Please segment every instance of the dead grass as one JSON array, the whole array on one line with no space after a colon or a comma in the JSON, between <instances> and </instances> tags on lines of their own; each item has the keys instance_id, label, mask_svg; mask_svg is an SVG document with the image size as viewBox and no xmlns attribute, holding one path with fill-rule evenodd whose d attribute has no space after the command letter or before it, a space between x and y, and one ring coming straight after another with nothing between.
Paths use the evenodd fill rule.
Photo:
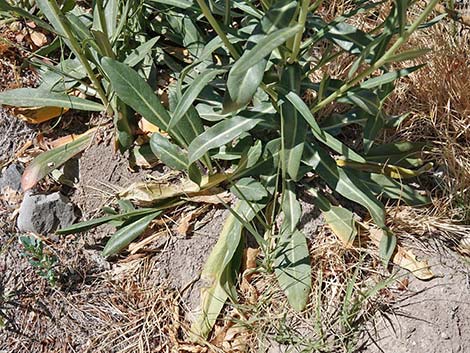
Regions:
<instances>
[{"instance_id":1,"label":"dead grass","mask_svg":"<svg viewBox=\"0 0 470 353\"><path fill-rule=\"evenodd\" d=\"M392 114L410 111L411 115L397 130L386 136L386 141L401 140L430 142L433 146L426 158L435 162L437 167L433 177L436 187L433 205L442 215L455 221L468 221L469 214L470 180L470 97L468 93L470 89L470 68L468 64L470 49L470 30L454 22L443 22L412 37L409 47L429 47L433 50L419 61L428 64L399 83L396 91L389 101L387 109Z\"/></svg>"},{"instance_id":2,"label":"dead grass","mask_svg":"<svg viewBox=\"0 0 470 353\"><path fill-rule=\"evenodd\" d=\"M303 313L297 313L290 307L283 293L279 288L274 275L258 274L251 280L249 296L245 290L241 306L236 308L246 317L244 325L248 326L251 332L249 352L262 352L270 348L274 352L283 351L288 348L294 351L317 352L355 352L363 340L366 325L377 313L385 308L402 288L389 286L392 282L380 268L380 260L375 256L376 250L364 248L345 249L341 242L324 227L314 236L310 243L313 286L308 307ZM253 299L253 290L256 294Z\"/></svg>"}]
</instances>

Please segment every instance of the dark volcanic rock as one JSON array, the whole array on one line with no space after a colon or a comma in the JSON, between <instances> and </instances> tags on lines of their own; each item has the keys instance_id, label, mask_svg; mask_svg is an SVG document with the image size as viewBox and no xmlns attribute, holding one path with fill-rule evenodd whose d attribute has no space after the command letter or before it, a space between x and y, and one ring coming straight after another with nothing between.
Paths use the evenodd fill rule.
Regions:
<instances>
[{"instance_id":1,"label":"dark volcanic rock","mask_svg":"<svg viewBox=\"0 0 470 353\"><path fill-rule=\"evenodd\" d=\"M47 195L34 195L28 191L25 195L19 211L17 224L18 228L21 232L33 232L39 234L47 234L63 227L69 226L75 221L76 217L73 204L69 202L68 198L58 192Z\"/></svg>"}]
</instances>

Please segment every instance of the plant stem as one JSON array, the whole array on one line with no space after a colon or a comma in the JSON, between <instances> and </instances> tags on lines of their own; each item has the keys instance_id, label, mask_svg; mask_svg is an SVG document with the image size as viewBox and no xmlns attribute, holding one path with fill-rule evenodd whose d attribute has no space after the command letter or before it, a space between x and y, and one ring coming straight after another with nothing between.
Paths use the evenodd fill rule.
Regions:
<instances>
[{"instance_id":1,"label":"plant stem","mask_svg":"<svg viewBox=\"0 0 470 353\"><path fill-rule=\"evenodd\" d=\"M92 69L90 65L88 60L84 54L81 47L70 30L69 26L64 21L63 15L56 1L54 0L49 0L51 7L50 7L60 24L67 40L70 42L71 48L77 56L80 61L84 67L86 71L89 78L95 87L97 93L103 104L106 108L108 114L112 115L113 111L110 105L106 95L100 83Z\"/></svg>"},{"instance_id":2,"label":"plant stem","mask_svg":"<svg viewBox=\"0 0 470 353\"><path fill-rule=\"evenodd\" d=\"M310 0L302 0L302 1L299 14L299 18L298 22L302 27L302 28L295 36L291 55L289 59L288 58L288 63L292 64L294 62L298 60L298 57L300 50L301 43L307 17L309 11L308 9Z\"/></svg>"},{"instance_id":3,"label":"plant stem","mask_svg":"<svg viewBox=\"0 0 470 353\"><path fill-rule=\"evenodd\" d=\"M227 37L225 33L222 29L217 21L213 16L208 6L206 5L205 0L197 0L199 6L203 14L221 39L232 56L236 59L240 58L240 55L234 46L230 42Z\"/></svg>"},{"instance_id":4,"label":"plant stem","mask_svg":"<svg viewBox=\"0 0 470 353\"><path fill-rule=\"evenodd\" d=\"M225 5L224 22L225 26L229 27L231 18L230 16L231 8L230 4L230 0L225 0Z\"/></svg>"},{"instance_id":5,"label":"plant stem","mask_svg":"<svg viewBox=\"0 0 470 353\"><path fill-rule=\"evenodd\" d=\"M410 36L427 17L431 12L439 0L432 0L427 6L418 18L396 41L387 51L384 55L368 68L359 74L352 80L344 84L336 91L315 105L311 110L312 113L315 113L341 96L358 83L385 64L386 64L389 58L393 56L398 48L407 41Z\"/></svg>"}]
</instances>

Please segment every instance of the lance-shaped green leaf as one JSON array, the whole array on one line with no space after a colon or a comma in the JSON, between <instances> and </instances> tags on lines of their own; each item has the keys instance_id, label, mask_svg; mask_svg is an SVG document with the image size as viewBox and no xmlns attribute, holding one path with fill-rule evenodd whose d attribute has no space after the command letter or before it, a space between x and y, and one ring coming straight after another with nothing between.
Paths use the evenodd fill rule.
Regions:
<instances>
[{"instance_id":1,"label":"lance-shaped green leaf","mask_svg":"<svg viewBox=\"0 0 470 353\"><path fill-rule=\"evenodd\" d=\"M300 220L301 214L301 207L296 195L295 182L288 180L285 189L283 193L282 206L282 210L284 214L284 220L282 228L282 231L286 231L292 233L295 231Z\"/></svg>"},{"instance_id":2,"label":"lance-shaped green leaf","mask_svg":"<svg viewBox=\"0 0 470 353\"><path fill-rule=\"evenodd\" d=\"M151 221L161 213L161 211L157 211L141 218L138 220L130 224L125 226L117 231L108 241L105 247L102 252L103 257L107 257L113 255L119 252L129 245L130 243L142 234L148 227Z\"/></svg>"},{"instance_id":3,"label":"lance-shaped green leaf","mask_svg":"<svg viewBox=\"0 0 470 353\"><path fill-rule=\"evenodd\" d=\"M308 159L304 157L304 161L307 165L312 166L315 170L330 187L341 195L349 199L364 207L368 210L377 226L384 229L386 228L385 221L385 213L383 205L379 202L370 190L363 184L361 180L354 176L354 174L338 167L334 159L323 149L317 145L309 144L307 149Z\"/></svg>"},{"instance_id":4,"label":"lance-shaped green leaf","mask_svg":"<svg viewBox=\"0 0 470 353\"><path fill-rule=\"evenodd\" d=\"M307 128L307 123L290 101L286 100L281 106L281 117L283 120L283 135L285 163L286 171L291 179L296 180L301 176L298 174L304 147ZM297 95L300 94L301 69L298 63L286 66L281 78L281 86L288 92L293 92Z\"/></svg>"},{"instance_id":5,"label":"lance-shaped green leaf","mask_svg":"<svg viewBox=\"0 0 470 353\"><path fill-rule=\"evenodd\" d=\"M19 107L58 107L89 111L101 111L106 110L102 104L88 100L64 94L49 92L43 89L27 88L17 88L19 89L8 90L0 93L0 104L5 105L9 105Z\"/></svg>"},{"instance_id":6,"label":"lance-shaped green leaf","mask_svg":"<svg viewBox=\"0 0 470 353\"><path fill-rule=\"evenodd\" d=\"M191 0L148 0L148 2L158 3L169 7L175 7L183 9L188 9L192 7L194 2Z\"/></svg>"},{"instance_id":7,"label":"lance-shaped green leaf","mask_svg":"<svg viewBox=\"0 0 470 353\"><path fill-rule=\"evenodd\" d=\"M268 62L266 58L263 58L244 71L239 70L235 71L232 67L227 80L227 91L224 100L224 111L234 111L246 105L252 98L263 79L264 72ZM256 26L246 45L245 54L253 49L262 37L275 31L281 28L285 28L289 26L297 8L297 2L290 0L275 1Z\"/></svg>"},{"instance_id":8,"label":"lance-shaped green leaf","mask_svg":"<svg viewBox=\"0 0 470 353\"><path fill-rule=\"evenodd\" d=\"M255 127L263 119L253 119L236 116L234 117L220 122L205 131L205 132L194 139L188 148L189 156L189 163L193 163L210 150L221 146L231 141L246 131L248 131Z\"/></svg>"},{"instance_id":9,"label":"lance-shaped green leaf","mask_svg":"<svg viewBox=\"0 0 470 353\"><path fill-rule=\"evenodd\" d=\"M353 213L347 209L337 206L332 206L329 200L314 189L310 189L309 192L314 198L315 205L321 210L325 221L334 233L343 243L347 247L351 247L357 234L356 224Z\"/></svg>"},{"instance_id":10,"label":"lance-shaped green leaf","mask_svg":"<svg viewBox=\"0 0 470 353\"><path fill-rule=\"evenodd\" d=\"M405 203L411 206L420 206L430 203L430 199L426 195L422 195L419 191L407 185L402 183L398 180L379 174L372 173L367 175L362 175L361 179L368 188L377 195L390 199L395 199Z\"/></svg>"},{"instance_id":11,"label":"lance-shaped green leaf","mask_svg":"<svg viewBox=\"0 0 470 353\"><path fill-rule=\"evenodd\" d=\"M256 43L250 50L245 51L243 55L236 61L229 73L227 81L227 96L224 102L224 112L234 111L246 105L250 100L261 82L266 64L265 58L271 54L275 49L281 45L288 39L295 35L302 28L299 24L294 26L280 29L265 35L262 34L256 35L256 41L254 37L249 38Z\"/></svg>"},{"instance_id":12,"label":"lance-shaped green leaf","mask_svg":"<svg viewBox=\"0 0 470 353\"><path fill-rule=\"evenodd\" d=\"M128 212L119 214L106 216L85 221L75 224L65 228L60 229L55 232L58 234L70 234L85 231L103 224L114 221L118 221L123 222L137 217L141 217L156 212L156 208L142 208L137 210L132 210ZM127 201L126 199L122 201Z\"/></svg>"},{"instance_id":13,"label":"lance-shaped green leaf","mask_svg":"<svg viewBox=\"0 0 470 353\"><path fill-rule=\"evenodd\" d=\"M186 113L192 105L194 101L199 95L206 86L211 81L219 74L224 72L226 70L206 70L195 78L183 94L176 107L174 111L173 110L173 115L170 121L169 126L170 129L175 126Z\"/></svg>"},{"instance_id":14,"label":"lance-shaped green leaf","mask_svg":"<svg viewBox=\"0 0 470 353\"><path fill-rule=\"evenodd\" d=\"M296 311L302 311L305 307L307 303L309 293L311 289L311 270L309 252L307 242L304 234L300 230L296 230L292 233L286 231L281 237L275 251L275 261L274 259L275 272L279 285L286 295L289 303Z\"/></svg>"},{"instance_id":15,"label":"lance-shaped green leaf","mask_svg":"<svg viewBox=\"0 0 470 353\"><path fill-rule=\"evenodd\" d=\"M375 115L369 115L368 119L364 128L364 136L363 138L364 152L367 153L373 145L375 140L377 136L384 126L385 122L383 115L380 111Z\"/></svg>"},{"instance_id":16,"label":"lance-shaped green leaf","mask_svg":"<svg viewBox=\"0 0 470 353\"><path fill-rule=\"evenodd\" d=\"M176 125L174 129L169 129L169 124L171 117L167 110L163 106L158 97L151 88L137 72L125 64L119 62L110 58L104 57L101 62L102 67L109 79L113 88L116 92L119 98L143 116L147 120L173 136L179 145L186 146L197 136L203 131L199 116L195 116L191 115L191 119L184 118Z\"/></svg>"},{"instance_id":17,"label":"lance-shaped green leaf","mask_svg":"<svg viewBox=\"0 0 470 353\"><path fill-rule=\"evenodd\" d=\"M294 26L277 30L260 38L256 45L249 51L245 52L237 61L231 69L234 75L248 70L254 65L272 53L277 48L303 28L299 25L294 25Z\"/></svg>"},{"instance_id":18,"label":"lance-shaped green leaf","mask_svg":"<svg viewBox=\"0 0 470 353\"><path fill-rule=\"evenodd\" d=\"M179 147L171 142L165 137L158 133L153 133L150 142L150 146L153 153L164 163L171 168L178 170L187 170L189 165L187 152L183 150Z\"/></svg>"},{"instance_id":19,"label":"lance-shaped green leaf","mask_svg":"<svg viewBox=\"0 0 470 353\"><path fill-rule=\"evenodd\" d=\"M90 143L93 137L94 128L85 133L74 138L72 142L67 143L63 145L42 153L35 158L31 162L24 171L21 181L22 187L24 191L28 190L35 186L37 182L55 169L59 168L61 166L67 161L85 149Z\"/></svg>"},{"instance_id":20,"label":"lance-shaped green leaf","mask_svg":"<svg viewBox=\"0 0 470 353\"><path fill-rule=\"evenodd\" d=\"M337 101L341 103L345 103L352 104L358 107L366 112L371 115L375 115L379 113L380 102L379 97L373 92L369 90L361 89L357 89L346 92L345 96L338 98Z\"/></svg>"},{"instance_id":21,"label":"lance-shaped green leaf","mask_svg":"<svg viewBox=\"0 0 470 353\"><path fill-rule=\"evenodd\" d=\"M415 159L419 156L422 151L426 149L426 144L422 143L415 143L404 141L399 142L386 144L375 145L371 147L367 154L366 158L368 161L385 163L395 165L400 165L404 163L406 164L408 159ZM419 165L411 165L411 167L416 167ZM406 168L409 165L405 165Z\"/></svg>"},{"instance_id":22,"label":"lance-shaped green leaf","mask_svg":"<svg viewBox=\"0 0 470 353\"><path fill-rule=\"evenodd\" d=\"M247 177L239 180L230 188L231 192L238 198L242 200L251 201L258 201L262 199L268 195L266 188L262 184L251 177Z\"/></svg>"},{"instance_id":23,"label":"lance-shaped green leaf","mask_svg":"<svg viewBox=\"0 0 470 353\"><path fill-rule=\"evenodd\" d=\"M359 84L359 87L365 89L370 89L378 87L385 84L393 82L398 79L402 77L406 77L413 72L423 67L426 64L419 65L403 69L392 72L389 72L377 77L371 78Z\"/></svg>"},{"instance_id":24,"label":"lance-shaped green leaf","mask_svg":"<svg viewBox=\"0 0 470 353\"><path fill-rule=\"evenodd\" d=\"M312 130L312 132L316 139L320 141L330 148L344 156L349 156L346 158L356 161L360 162L364 162L366 160L364 158L337 139L330 134L322 130L319 126L317 122L307 106L298 95L293 92L291 92L284 96L298 111L310 126Z\"/></svg>"},{"instance_id":25,"label":"lance-shaped green leaf","mask_svg":"<svg viewBox=\"0 0 470 353\"><path fill-rule=\"evenodd\" d=\"M135 49L131 51L129 55L127 55L127 56L123 62L128 65L128 66L133 67L140 63L146 56L150 54L153 48L157 42L160 38L161 37L157 36L145 42Z\"/></svg>"},{"instance_id":26,"label":"lance-shaped green leaf","mask_svg":"<svg viewBox=\"0 0 470 353\"><path fill-rule=\"evenodd\" d=\"M168 131L168 127L171 117L151 88L135 71L125 64L119 62L110 58L104 57L101 62L104 71L110 80L111 84L119 97L127 104L142 115L147 120L164 131Z\"/></svg>"},{"instance_id":27,"label":"lance-shaped green leaf","mask_svg":"<svg viewBox=\"0 0 470 353\"><path fill-rule=\"evenodd\" d=\"M196 338L206 339L210 332L228 297L235 301L236 293L234 286L237 272L240 265L241 255L241 237L244 226L250 222L262 207L255 204L251 204L245 201L239 201L228 216L218 240L207 260L201 274L201 278L208 283L207 287L203 288L201 292L201 312L191 328Z\"/></svg>"},{"instance_id":28,"label":"lance-shaped green leaf","mask_svg":"<svg viewBox=\"0 0 470 353\"><path fill-rule=\"evenodd\" d=\"M397 241L396 237L390 230L386 229L381 229L382 235L379 245L379 255L381 259L384 266L387 266L390 261L395 250L397 245Z\"/></svg>"}]
</instances>

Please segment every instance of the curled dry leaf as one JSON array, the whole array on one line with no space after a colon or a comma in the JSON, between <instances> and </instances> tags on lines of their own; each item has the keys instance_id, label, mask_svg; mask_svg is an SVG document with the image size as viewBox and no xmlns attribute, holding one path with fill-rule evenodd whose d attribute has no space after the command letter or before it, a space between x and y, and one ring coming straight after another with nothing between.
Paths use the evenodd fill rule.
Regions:
<instances>
[{"instance_id":1,"label":"curled dry leaf","mask_svg":"<svg viewBox=\"0 0 470 353\"><path fill-rule=\"evenodd\" d=\"M30 31L30 38L31 40L34 44L35 45L40 48L47 44L48 42L46 35L44 33L36 31Z\"/></svg>"},{"instance_id":2,"label":"curled dry leaf","mask_svg":"<svg viewBox=\"0 0 470 353\"><path fill-rule=\"evenodd\" d=\"M227 191L220 191L220 189L215 188L206 190L197 195L189 197L183 198L188 201L197 203L216 204L229 203L232 199L231 194Z\"/></svg>"},{"instance_id":3,"label":"curled dry leaf","mask_svg":"<svg viewBox=\"0 0 470 353\"><path fill-rule=\"evenodd\" d=\"M423 280L428 280L433 278L435 276L431 270L427 260L418 260L416 256L411 250L403 248L402 246L398 245L396 249L391 258L392 262L397 265L408 270L417 278ZM370 229L369 232L371 240L377 245L379 244L382 236L383 236L383 231L376 229Z\"/></svg>"},{"instance_id":4,"label":"curled dry leaf","mask_svg":"<svg viewBox=\"0 0 470 353\"><path fill-rule=\"evenodd\" d=\"M138 124L141 131L146 134L151 133L157 132L158 133L162 133L160 129L155 125L151 123L147 120L144 118L142 118L139 122Z\"/></svg>"},{"instance_id":5,"label":"curled dry leaf","mask_svg":"<svg viewBox=\"0 0 470 353\"><path fill-rule=\"evenodd\" d=\"M207 204L203 206L195 209L191 211L186 215L182 218L178 226L177 231L180 235L185 236L187 235L190 230L193 220L194 220L201 215L207 211L209 207Z\"/></svg>"},{"instance_id":6,"label":"curled dry leaf","mask_svg":"<svg viewBox=\"0 0 470 353\"><path fill-rule=\"evenodd\" d=\"M16 107L12 109L12 113L18 118L31 124L39 124L52 119L58 117L67 112L70 108L52 107Z\"/></svg>"},{"instance_id":7,"label":"curled dry leaf","mask_svg":"<svg viewBox=\"0 0 470 353\"><path fill-rule=\"evenodd\" d=\"M175 183L153 181L149 182L138 182L133 184L129 187L118 194L119 198L132 200L138 205L145 206L152 205L160 201L175 197L182 197L182 196L191 198L195 196L205 195L207 190L227 180L230 176L230 174L216 174L209 176L204 176L200 186L187 178Z\"/></svg>"}]
</instances>

